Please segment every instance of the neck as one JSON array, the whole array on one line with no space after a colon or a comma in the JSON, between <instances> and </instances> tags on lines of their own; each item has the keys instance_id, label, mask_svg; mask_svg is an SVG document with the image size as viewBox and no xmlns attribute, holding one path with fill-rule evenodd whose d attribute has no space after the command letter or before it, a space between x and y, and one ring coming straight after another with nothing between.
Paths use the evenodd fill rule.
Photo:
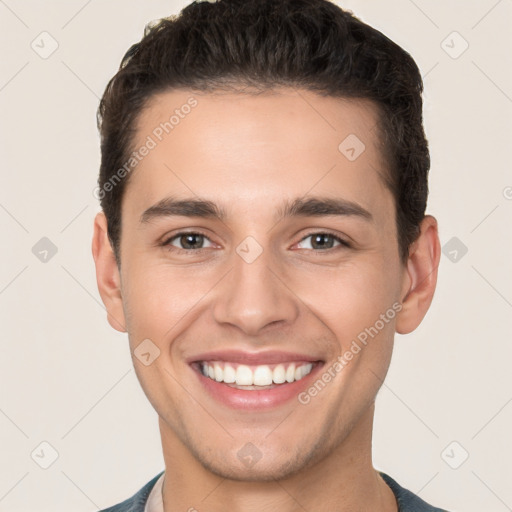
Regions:
<instances>
[{"instance_id":1,"label":"neck","mask_svg":"<svg viewBox=\"0 0 512 512\"><path fill-rule=\"evenodd\" d=\"M165 475L162 490L163 494L164 512L195 511L206 509L210 512L225 512L227 503L231 512L253 512L265 510L279 510L283 512L293 512L305 510L346 512L357 510L378 510L382 512L398 512L394 494L373 467L371 456L372 428L374 409L373 404L362 416L346 438L326 457L283 479L268 481L240 481L223 478L211 472L200 463L160 417L159 421L165 465Z\"/></svg>"}]
</instances>

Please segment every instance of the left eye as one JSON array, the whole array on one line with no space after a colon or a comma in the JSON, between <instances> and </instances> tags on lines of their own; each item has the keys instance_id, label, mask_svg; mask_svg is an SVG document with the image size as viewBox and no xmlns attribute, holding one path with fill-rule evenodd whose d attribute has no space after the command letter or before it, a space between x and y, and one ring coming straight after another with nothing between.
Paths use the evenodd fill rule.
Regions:
<instances>
[{"instance_id":1,"label":"left eye","mask_svg":"<svg viewBox=\"0 0 512 512\"><path fill-rule=\"evenodd\" d=\"M311 242L309 243L309 247L304 247L307 249L318 249L323 250L332 248L335 241L339 243L339 245L349 247L349 244L344 240L334 235L327 233L313 233L303 238L299 244L306 240L311 238Z\"/></svg>"}]
</instances>

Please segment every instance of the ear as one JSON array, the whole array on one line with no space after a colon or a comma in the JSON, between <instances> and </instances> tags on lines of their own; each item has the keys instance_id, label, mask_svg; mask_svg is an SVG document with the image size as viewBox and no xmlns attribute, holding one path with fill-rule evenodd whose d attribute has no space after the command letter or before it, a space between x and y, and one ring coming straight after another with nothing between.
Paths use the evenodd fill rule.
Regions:
<instances>
[{"instance_id":1,"label":"ear","mask_svg":"<svg viewBox=\"0 0 512 512\"><path fill-rule=\"evenodd\" d=\"M107 232L107 220L103 212L99 212L95 217L94 226L94 231L92 243L92 252L96 268L96 276L98 289L102 300L107 310L107 319L110 325L115 329L121 332L126 332L124 311L123 307L119 271Z\"/></svg>"},{"instance_id":2,"label":"ear","mask_svg":"<svg viewBox=\"0 0 512 512\"><path fill-rule=\"evenodd\" d=\"M402 309L397 316L396 325L396 331L400 334L407 334L416 329L423 319L430 306L436 286L441 251L438 230L437 221L432 215L426 215L420 225L420 233L417 239L410 247L401 295L402 299Z\"/></svg>"}]
</instances>

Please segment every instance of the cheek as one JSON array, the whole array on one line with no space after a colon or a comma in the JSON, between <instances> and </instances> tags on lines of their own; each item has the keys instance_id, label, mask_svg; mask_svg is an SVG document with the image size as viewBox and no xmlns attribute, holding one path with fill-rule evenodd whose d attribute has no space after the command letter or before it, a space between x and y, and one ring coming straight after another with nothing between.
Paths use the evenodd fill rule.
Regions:
<instances>
[{"instance_id":1,"label":"cheek","mask_svg":"<svg viewBox=\"0 0 512 512\"><path fill-rule=\"evenodd\" d=\"M137 333L138 337L146 337L162 341L172 335L172 328L179 328L179 324L182 320L186 323L188 315L201 301L216 282L216 273L195 270L191 268L185 269L158 263L144 262L141 258L140 262L131 262L124 267L128 277L123 292L123 299L128 316L127 323L130 332Z\"/></svg>"},{"instance_id":2,"label":"cheek","mask_svg":"<svg viewBox=\"0 0 512 512\"><path fill-rule=\"evenodd\" d=\"M309 311L328 327L341 340L351 339L378 320L380 315L390 308L395 299L396 273L391 264L382 256L370 252L334 265L318 264L278 266L276 270L287 284L289 291L280 287L282 293L289 295L289 299L306 305ZM174 266L160 259L152 260L141 255L124 261L124 279L123 295L128 329L140 339L148 338L163 341L173 337L173 328L179 333L181 326L190 322L195 308L201 309L208 300L208 294L226 271L224 266Z\"/></svg>"},{"instance_id":3,"label":"cheek","mask_svg":"<svg viewBox=\"0 0 512 512\"><path fill-rule=\"evenodd\" d=\"M298 273L288 273L287 280L291 287L296 293L324 323L342 339L353 337L366 327L373 325L392 305L396 299L396 278L392 268L385 269L385 265L372 261L363 261L340 265L336 267L318 267L311 271Z\"/></svg>"}]
</instances>

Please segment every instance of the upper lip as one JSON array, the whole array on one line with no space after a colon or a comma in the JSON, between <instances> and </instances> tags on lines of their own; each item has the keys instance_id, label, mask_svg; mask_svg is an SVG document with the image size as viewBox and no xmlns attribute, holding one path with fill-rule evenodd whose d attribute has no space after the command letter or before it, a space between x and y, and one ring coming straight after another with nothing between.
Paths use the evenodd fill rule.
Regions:
<instances>
[{"instance_id":1,"label":"upper lip","mask_svg":"<svg viewBox=\"0 0 512 512\"><path fill-rule=\"evenodd\" d=\"M316 362L321 360L318 357L297 353L281 351L269 351L251 352L235 350L220 350L207 352L191 357L186 361L190 364L202 361L216 361L231 362L241 364L253 365L274 364L288 362L301 361Z\"/></svg>"}]
</instances>

